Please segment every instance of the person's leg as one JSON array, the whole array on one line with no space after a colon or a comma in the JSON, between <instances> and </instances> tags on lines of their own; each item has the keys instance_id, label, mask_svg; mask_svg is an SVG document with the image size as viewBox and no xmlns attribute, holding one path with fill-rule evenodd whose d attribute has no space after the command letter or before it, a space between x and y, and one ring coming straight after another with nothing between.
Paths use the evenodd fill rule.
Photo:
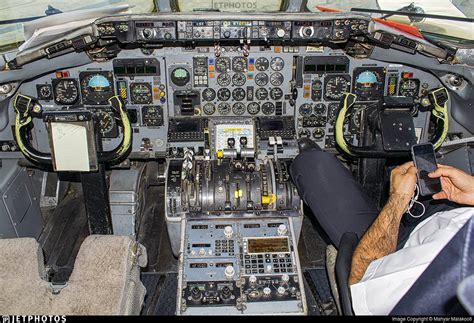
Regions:
<instances>
[{"instance_id":1,"label":"person's leg","mask_svg":"<svg viewBox=\"0 0 474 323\"><path fill-rule=\"evenodd\" d=\"M379 213L373 201L367 196L362 187L355 179L348 169L346 169L336 157L319 149L314 149L304 151L297 156L290 167L290 173L299 193L303 200L311 209L320 224L335 246L339 246L341 236L346 232L356 232L360 239Z\"/></svg>"}]
</instances>

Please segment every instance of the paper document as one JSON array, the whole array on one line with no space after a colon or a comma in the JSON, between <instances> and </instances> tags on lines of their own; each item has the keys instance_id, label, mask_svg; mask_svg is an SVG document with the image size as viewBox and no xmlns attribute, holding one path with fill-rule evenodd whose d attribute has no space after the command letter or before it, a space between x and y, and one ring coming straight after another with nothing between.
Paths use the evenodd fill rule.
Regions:
<instances>
[{"instance_id":1,"label":"paper document","mask_svg":"<svg viewBox=\"0 0 474 323\"><path fill-rule=\"evenodd\" d=\"M53 122L50 124L51 128L51 132L54 150L54 156L56 171L90 171L87 132L85 125L81 125L68 123Z\"/></svg>"}]
</instances>

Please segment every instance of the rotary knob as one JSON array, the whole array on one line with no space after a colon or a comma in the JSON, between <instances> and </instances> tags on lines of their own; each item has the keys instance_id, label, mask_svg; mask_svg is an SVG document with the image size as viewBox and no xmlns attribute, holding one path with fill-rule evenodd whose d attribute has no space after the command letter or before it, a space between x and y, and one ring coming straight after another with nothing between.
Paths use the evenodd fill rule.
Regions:
<instances>
[{"instance_id":1,"label":"rotary knob","mask_svg":"<svg viewBox=\"0 0 474 323\"><path fill-rule=\"evenodd\" d=\"M283 29L278 29L277 31L277 35L279 38L283 38L285 35L285 30Z\"/></svg>"},{"instance_id":2,"label":"rotary knob","mask_svg":"<svg viewBox=\"0 0 474 323\"><path fill-rule=\"evenodd\" d=\"M206 252L204 248L201 248L199 251L199 255L202 256L206 255Z\"/></svg>"},{"instance_id":3,"label":"rotary knob","mask_svg":"<svg viewBox=\"0 0 474 323\"><path fill-rule=\"evenodd\" d=\"M224 229L224 233L225 237L229 239L232 238L233 232L233 230L231 226L226 226Z\"/></svg>"},{"instance_id":4,"label":"rotary knob","mask_svg":"<svg viewBox=\"0 0 474 323\"><path fill-rule=\"evenodd\" d=\"M142 31L143 37L143 38L147 39L151 39L152 38L154 33L152 29L148 28L146 28Z\"/></svg>"},{"instance_id":5,"label":"rotary knob","mask_svg":"<svg viewBox=\"0 0 474 323\"><path fill-rule=\"evenodd\" d=\"M280 286L281 287L278 287L277 291L279 295L283 295L285 293L286 289L284 287Z\"/></svg>"},{"instance_id":6,"label":"rotary knob","mask_svg":"<svg viewBox=\"0 0 474 323\"><path fill-rule=\"evenodd\" d=\"M279 226L277 230L278 235L282 236L287 234L288 231L286 225L283 224L279 225Z\"/></svg>"},{"instance_id":7,"label":"rotary knob","mask_svg":"<svg viewBox=\"0 0 474 323\"><path fill-rule=\"evenodd\" d=\"M290 279L289 275L285 274L284 274L281 279L283 283L288 283L289 279Z\"/></svg>"},{"instance_id":8,"label":"rotary knob","mask_svg":"<svg viewBox=\"0 0 474 323\"><path fill-rule=\"evenodd\" d=\"M231 279L233 278L235 274L235 270L234 270L233 266L230 265L226 267L225 270L224 275L225 273L226 278Z\"/></svg>"},{"instance_id":9,"label":"rotary knob","mask_svg":"<svg viewBox=\"0 0 474 323\"><path fill-rule=\"evenodd\" d=\"M230 31L225 31L223 34L224 38L230 38L231 34Z\"/></svg>"},{"instance_id":10,"label":"rotary knob","mask_svg":"<svg viewBox=\"0 0 474 323\"><path fill-rule=\"evenodd\" d=\"M249 282L252 284L255 284L257 281L257 279L255 275L251 275L249 278Z\"/></svg>"},{"instance_id":11,"label":"rotary knob","mask_svg":"<svg viewBox=\"0 0 474 323\"><path fill-rule=\"evenodd\" d=\"M263 290L264 297L265 296L269 296L271 293L271 289L269 287L265 287Z\"/></svg>"}]
</instances>

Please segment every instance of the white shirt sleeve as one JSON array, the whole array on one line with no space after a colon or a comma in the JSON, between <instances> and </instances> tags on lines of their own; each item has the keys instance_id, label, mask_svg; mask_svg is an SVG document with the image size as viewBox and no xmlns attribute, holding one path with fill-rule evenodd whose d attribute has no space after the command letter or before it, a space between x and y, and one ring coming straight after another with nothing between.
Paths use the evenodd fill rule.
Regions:
<instances>
[{"instance_id":1,"label":"white shirt sleeve","mask_svg":"<svg viewBox=\"0 0 474 323\"><path fill-rule=\"evenodd\" d=\"M438 254L461 228L474 214L474 208L459 208L453 210L437 213L418 224L401 250L371 262L360 282L351 286L353 309L356 315L387 315L394 307Z\"/></svg>"}]
</instances>

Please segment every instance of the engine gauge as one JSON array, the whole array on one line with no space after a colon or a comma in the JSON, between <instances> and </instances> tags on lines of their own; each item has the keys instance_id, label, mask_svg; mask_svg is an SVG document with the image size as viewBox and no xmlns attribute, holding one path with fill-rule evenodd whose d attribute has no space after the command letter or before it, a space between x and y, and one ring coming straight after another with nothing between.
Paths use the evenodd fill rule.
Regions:
<instances>
[{"instance_id":1,"label":"engine gauge","mask_svg":"<svg viewBox=\"0 0 474 323\"><path fill-rule=\"evenodd\" d=\"M270 90L270 98L273 100L280 100L283 96L283 92L281 88L275 87Z\"/></svg>"},{"instance_id":2,"label":"engine gauge","mask_svg":"<svg viewBox=\"0 0 474 323\"><path fill-rule=\"evenodd\" d=\"M139 82L135 83L131 83L130 85L131 101L133 104L147 104L152 103L153 99L152 94L152 88L150 84L148 83Z\"/></svg>"},{"instance_id":3,"label":"engine gauge","mask_svg":"<svg viewBox=\"0 0 474 323\"><path fill-rule=\"evenodd\" d=\"M190 73L186 68L182 67L178 67L174 69L173 69L171 73L171 82L178 86L184 86L189 82L191 77Z\"/></svg>"},{"instance_id":4,"label":"engine gauge","mask_svg":"<svg viewBox=\"0 0 474 323\"><path fill-rule=\"evenodd\" d=\"M229 86L231 82L231 78L229 74L227 73L222 73L218 75L217 80L218 85L219 85L223 87Z\"/></svg>"},{"instance_id":5,"label":"engine gauge","mask_svg":"<svg viewBox=\"0 0 474 323\"><path fill-rule=\"evenodd\" d=\"M265 115L269 115L274 113L275 111L275 105L271 102L265 102L262 106L262 111Z\"/></svg>"},{"instance_id":6,"label":"engine gauge","mask_svg":"<svg viewBox=\"0 0 474 323\"><path fill-rule=\"evenodd\" d=\"M234 57L232 61L232 68L234 72L245 72L247 69L247 59L244 57Z\"/></svg>"},{"instance_id":7,"label":"engine gauge","mask_svg":"<svg viewBox=\"0 0 474 323\"><path fill-rule=\"evenodd\" d=\"M341 99L341 98L345 92L350 92L350 75L332 75L330 76L326 76L324 89L325 89L324 97L327 100L333 101Z\"/></svg>"},{"instance_id":8,"label":"engine gauge","mask_svg":"<svg viewBox=\"0 0 474 323\"><path fill-rule=\"evenodd\" d=\"M232 98L237 101L241 101L245 99L246 95L246 91L242 88L235 88L232 92Z\"/></svg>"},{"instance_id":9,"label":"engine gauge","mask_svg":"<svg viewBox=\"0 0 474 323\"><path fill-rule=\"evenodd\" d=\"M281 71L284 67L284 60L280 57L276 57L271 60L270 65L271 69L275 71Z\"/></svg>"},{"instance_id":10,"label":"engine gauge","mask_svg":"<svg viewBox=\"0 0 474 323\"><path fill-rule=\"evenodd\" d=\"M211 115L215 113L216 109L215 105L211 103L207 103L203 106L203 110L204 114L209 115Z\"/></svg>"},{"instance_id":11,"label":"engine gauge","mask_svg":"<svg viewBox=\"0 0 474 323\"><path fill-rule=\"evenodd\" d=\"M259 113L260 111L260 105L256 102L252 102L247 105L247 112L252 115L255 115Z\"/></svg>"},{"instance_id":12,"label":"engine gauge","mask_svg":"<svg viewBox=\"0 0 474 323\"><path fill-rule=\"evenodd\" d=\"M326 111L326 105L323 103L317 103L314 107L314 113L317 115L325 115Z\"/></svg>"},{"instance_id":13,"label":"engine gauge","mask_svg":"<svg viewBox=\"0 0 474 323\"><path fill-rule=\"evenodd\" d=\"M222 101L226 101L230 99L231 95L231 93L229 89L225 88L222 88L218 90L217 95L218 100Z\"/></svg>"},{"instance_id":14,"label":"engine gauge","mask_svg":"<svg viewBox=\"0 0 474 323\"><path fill-rule=\"evenodd\" d=\"M110 113L103 111L99 111L95 113L98 123L98 127L103 137L107 138L108 136L110 139L110 135L113 131L116 125L114 118L111 113ZM111 136L114 137L116 136Z\"/></svg>"},{"instance_id":15,"label":"engine gauge","mask_svg":"<svg viewBox=\"0 0 474 323\"><path fill-rule=\"evenodd\" d=\"M220 103L217 107L217 111L222 115L227 115L231 111L231 107L230 104L226 103Z\"/></svg>"},{"instance_id":16,"label":"engine gauge","mask_svg":"<svg viewBox=\"0 0 474 323\"><path fill-rule=\"evenodd\" d=\"M241 73L237 73L233 75L232 80L233 85L238 86L242 86L244 85L246 81L246 77L245 74Z\"/></svg>"},{"instance_id":17,"label":"engine gauge","mask_svg":"<svg viewBox=\"0 0 474 323\"><path fill-rule=\"evenodd\" d=\"M414 97L418 96L420 84L420 80L416 79L404 79L401 81L400 88L400 94L401 96Z\"/></svg>"},{"instance_id":18,"label":"engine gauge","mask_svg":"<svg viewBox=\"0 0 474 323\"><path fill-rule=\"evenodd\" d=\"M77 81L74 79L68 79L62 78L64 79L54 79L52 82L54 96L54 100L57 104L66 105L72 105L78 101L79 97L79 91Z\"/></svg>"},{"instance_id":19,"label":"engine gauge","mask_svg":"<svg viewBox=\"0 0 474 323\"><path fill-rule=\"evenodd\" d=\"M265 87L264 89L262 86L262 88L258 88L255 92L255 97L256 99L261 101L267 99L268 95L268 92Z\"/></svg>"},{"instance_id":20,"label":"engine gauge","mask_svg":"<svg viewBox=\"0 0 474 323\"><path fill-rule=\"evenodd\" d=\"M47 84L38 84L37 86L36 84L37 91L37 95L39 100L51 100L53 97L53 93L51 85Z\"/></svg>"},{"instance_id":21,"label":"engine gauge","mask_svg":"<svg viewBox=\"0 0 474 323\"><path fill-rule=\"evenodd\" d=\"M226 57L218 57L216 61L216 70L221 73L228 72L229 72L231 67L231 63L230 58Z\"/></svg>"},{"instance_id":22,"label":"engine gauge","mask_svg":"<svg viewBox=\"0 0 474 323\"><path fill-rule=\"evenodd\" d=\"M316 140L320 140L324 138L325 134L325 132L324 128L315 128L313 132L313 136Z\"/></svg>"},{"instance_id":23,"label":"engine gauge","mask_svg":"<svg viewBox=\"0 0 474 323\"><path fill-rule=\"evenodd\" d=\"M365 101L376 100L383 96L384 91L385 77L384 67L372 67L370 68L356 68L354 71L354 93L358 96L358 100Z\"/></svg>"},{"instance_id":24,"label":"engine gauge","mask_svg":"<svg viewBox=\"0 0 474 323\"><path fill-rule=\"evenodd\" d=\"M269 81L269 77L268 77L267 73L264 73L260 72L262 73L257 73L255 76L255 83L259 86L263 86L267 85Z\"/></svg>"},{"instance_id":25,"label":"engine gauge","mask_svg":"<svg viewBox=\"0 0 474 323\"><path fill-rule=\"evenodd\" d=\"M114 95L113 77L111 72L81 72L79 76L80 78L82 96L84 104L95 105L101 105L108 104L108 100Z\"/></svg>"},{"instance_id":26,"label":"engine gauge","mask_svg":"<svg viewBox=\"0 0 474 323\"><path fill-rule=\"evenodd\" d=\"M205 88L202 93L202 97L204 101L213 101L215 99L216 95L216 91L214 89L210 88Z\"/></svg>"},{"instance_id":27,"label":"engine gauge","mask_svg":"<svg viewBox=\"0 0 474 323\"><path fill-rule=\"evenodd\" d=\"M255 64L255 68L259 71L266 71L269 67L269 62L267 58L263 57L260 57L256 59Z\"/></svg>"},{"instance_id":28,"label":"engine gauge","mask_svg":"<svg viewBox=\"0 0 474 323\"><path fill-rule=\"evenodd\" d=\"M270 75L270 83L274 86L279 86L283 83L284 79L283 75L281 73L277 72Z\"/></svg>"},{"instance_id":29,"label":"engine gauge","mask_svg":"<svg viewBox=\"0 0 474 323\"><path fill-rule=\"evenodd\" d=\"M232 112L236 115L241 115L245 113L246 109L245 105L242 103L240 102L236 102L232 107Z\"/></svg>"},{"instance_id":30,"label":"engine gauge","mask_svg":"<svg viewBox=\"0 0 474 323\"><path fill-rule=\"evenodd\" d=\"M335 123L337 115L339 108L339 104L337 103L330 103L328 107L328 118L327 116L328 123L332 124L333 125Z\"/></svg>"},{"instance_id":31,"label":"engine gauge","mask_svg":"<svg viewBox=\"0 0 474 323\"><path fill-rule=\"evenodd\" d=\"M304 104L302 104L299 108L299 114L303 116L310 116L312 112L312 106L310 104L306 103Z\"/></svg>"}]
</instances>

